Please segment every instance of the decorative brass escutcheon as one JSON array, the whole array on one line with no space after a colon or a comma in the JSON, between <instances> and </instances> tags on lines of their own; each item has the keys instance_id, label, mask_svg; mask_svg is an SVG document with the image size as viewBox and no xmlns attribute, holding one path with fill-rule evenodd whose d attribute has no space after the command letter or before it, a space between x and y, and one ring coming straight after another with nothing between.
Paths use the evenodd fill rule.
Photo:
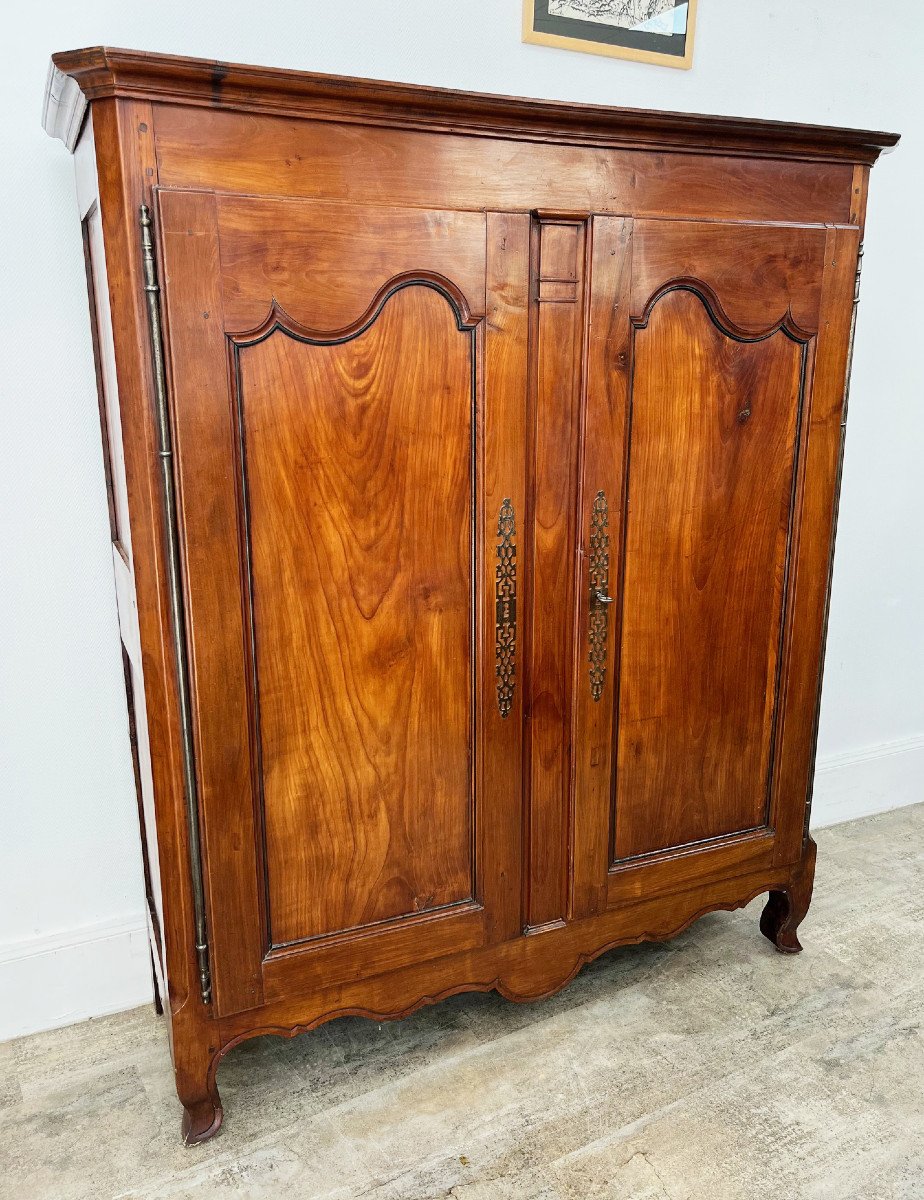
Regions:
<instances>
[{"instance_id":1,"label":"decorative brass escutcheon","mask_svg":"<svg viewBox=\"0 0 924 1200\"><path fill-rule=\"evenodd\" d=\"M589 673L592 698L595 702L600 700L605 682L608 628L608 609L615 599L609 595L609 553L608 506L604 491L598 491L595 497L591 515L589 569Z\"/></svg>"},{"instance_id":2,"label":"decorative brass escutcheon","mask_svg":"<svg viewBox=\"0 0 924 1200\"><path fill-rule=\"evenodd\" d=\"M502 718L506 718L511 711L515 687L516 643L517 618L516 609L517 578L516 573L515 514L511 499L505 498L500 506L497 531L498 543L496 548L497 560L495 582L495 600L496 614L495 637L497 703Z\"/></svg>"}]
</instances>

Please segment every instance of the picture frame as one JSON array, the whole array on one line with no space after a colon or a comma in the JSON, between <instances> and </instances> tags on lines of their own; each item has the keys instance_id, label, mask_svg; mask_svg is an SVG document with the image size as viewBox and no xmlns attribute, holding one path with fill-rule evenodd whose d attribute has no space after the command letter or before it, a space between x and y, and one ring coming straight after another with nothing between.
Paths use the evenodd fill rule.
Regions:
<instances>
[{"instance_id":1,"label":"picture frame","mask_svg":"<svg viewBox=\"0 0 924 1200\"><path fill-rule=\"evenodd\" d=\"M692 67L697 0L567 0L523 0L523 42L683 69Z\"/></svg>"}]
</instances>

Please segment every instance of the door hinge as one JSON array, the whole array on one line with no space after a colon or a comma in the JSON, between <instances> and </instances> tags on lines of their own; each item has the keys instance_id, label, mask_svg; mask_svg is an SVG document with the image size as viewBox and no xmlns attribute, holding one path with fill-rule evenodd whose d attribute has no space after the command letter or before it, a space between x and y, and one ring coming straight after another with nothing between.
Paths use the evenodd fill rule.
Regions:
<instances>
[{"instance_id":1,"label":"door hinge","mask_svg":"<svg viewBox=\"0 0 924 1200\"><path fill-rule=\"evenodd\" d=\"M152 358L159 459L160 463L167 556L167 577L176 673L185 802L195 930L195 942L201 998L206 1005L211 1002L211 978L204 893L198 797L192 728L190 679L182 587L180 544L169 410L167 400L163 336L159 300L160 293L152 232L152 220L148 207L142 203L140 210L142 260Z\"/></svg>"}]
</instances>

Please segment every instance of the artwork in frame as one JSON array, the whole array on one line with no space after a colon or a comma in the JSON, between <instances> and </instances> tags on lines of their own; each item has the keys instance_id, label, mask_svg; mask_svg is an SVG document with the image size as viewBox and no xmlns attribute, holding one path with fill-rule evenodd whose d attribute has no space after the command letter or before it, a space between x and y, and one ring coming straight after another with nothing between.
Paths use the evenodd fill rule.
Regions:
<instances>
[{"instance_id":1,"label":"artwork in frame","mask_svg":"<svg viewBox=\"0 0 924 1200\"><path fill-rule=\"evenodd\" d=\"M693 42L697 0L524 0L523 21L523 41L685 69L692 66Z\"/></svg>"}]
</instances>

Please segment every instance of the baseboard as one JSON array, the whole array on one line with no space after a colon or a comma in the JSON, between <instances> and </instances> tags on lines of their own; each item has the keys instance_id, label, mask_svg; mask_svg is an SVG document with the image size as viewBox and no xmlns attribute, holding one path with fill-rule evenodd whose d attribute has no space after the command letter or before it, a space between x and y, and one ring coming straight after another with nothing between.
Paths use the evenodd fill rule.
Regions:
<instances>
[{"instance_id":1,"label":"baseboard","mask_svg":"<svg viewBox=\"0 0 924 1200\"><path fill-rule=\"evenodd\" d=\"M924 801L924 735L882 744L859 751L819 758L816 768L811 828L820 828Z\"/></svg>"},{"instance_id":2,"label":"baseboard","mask_svg":"<svg viewBox=\"0 0 924 1200\"><path fill-rule=\"evenodd\" d=\"M152 990L147 929L142 913L135 917L99 923L53 935L0 946L0 1041L135 1007L152 1001ZM818 828L924 801L924 736L888 743L855 752L819 759L815 779L812 826Z\"/></svg>"},{"instance_id":3,"label":"baseboard","mask_svg":"<svg viewBox=\"0 0 924 1200\"><path fill-rule=\"evenodd\" d=\"M91 1017L126 1010L152 1001L152 986L147 927L142 913L136 917L102 922L53 935L0 945L0 1041L70 1024Z\"/></svg>"}]
</instances>

